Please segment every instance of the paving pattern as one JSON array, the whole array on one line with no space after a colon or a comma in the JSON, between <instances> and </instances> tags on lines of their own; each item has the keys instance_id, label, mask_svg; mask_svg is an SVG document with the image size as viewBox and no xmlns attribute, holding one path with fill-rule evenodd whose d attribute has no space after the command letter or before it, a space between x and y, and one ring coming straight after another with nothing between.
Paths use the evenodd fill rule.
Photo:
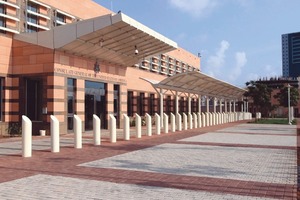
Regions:
<instances>
[{"instance_id":1,"label":"paving pattern","mask_svg":"<svg viewBox=\"0 0 300 200\"><path fill-rule=\"evenodd\" d=\"M250 199L297 199L297 145L297 126L277 125L263 125L236 123L221 125L166 134L149 136L145 136L141 139L133 138L129 141L119 141L113 145L106 140L99 146L93 146L91 135L85 134L83 149L74 149L72 136L61 137L61 152L55 154L50 152L50 137L40 137L33 141L33 158L21 158L21 144L20 140L0 142L0 199L112 199Z\"/></svg>"}]
</instances>

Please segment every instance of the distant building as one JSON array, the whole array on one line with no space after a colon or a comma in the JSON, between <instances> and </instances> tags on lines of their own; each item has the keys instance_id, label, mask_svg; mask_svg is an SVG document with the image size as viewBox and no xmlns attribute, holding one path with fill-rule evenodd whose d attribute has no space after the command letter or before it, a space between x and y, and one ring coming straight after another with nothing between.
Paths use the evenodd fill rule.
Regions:
<instances>
[{"instance_id":1,"label":"distant building","mask_svg":"<svg viewBox=\"0 0 300 200\"><path fill-rule=\"evenodd\" d=\"M295 78L300 76L300 32L296 32L296 33L283 34L282 37L282 69L283 77L291 77Z\"/></svg>"}]
</instances>

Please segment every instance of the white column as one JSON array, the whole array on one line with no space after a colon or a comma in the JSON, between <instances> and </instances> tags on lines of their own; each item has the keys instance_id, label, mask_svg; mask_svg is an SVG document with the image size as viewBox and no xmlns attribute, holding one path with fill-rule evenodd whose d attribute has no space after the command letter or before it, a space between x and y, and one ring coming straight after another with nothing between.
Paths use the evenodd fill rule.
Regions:
<instances>
[{"instance_id":1,"label":"white column","mask_svg":"<svg viewBox=\"0 0 300 200\"><path fill-rule=\"evenodd\" d=\"M111 113L109 116L109 126L110 138L110 142L112 143L116 143L117 139L116 128L116 119Z\"/></svg>"},{"instance_id":2,"label":"white column","mask_svg":"<svg viewBox=\"0 0 300 200\"><path fill-rule=\"evenodd\" d=\"M175 114L179 112L179 98L178 93L176 90L175 99Z\"/></svg>"},{"instance_id":3,"label":"white column","mask_svg":"<svg viewBox=\"0 0 300 200\"><path fill-rule=\"evenodd\" d=\"M188 97L188 114L191 114L191 95L189 92Z\"/></svg>"},{"instance_id":4,"label":"white column","mask_svg":"<svg viewBox=\"0 0 300 200\"><path fill-rule=\"evenodd\" d=\"M54 152L55 153L60 151L60 146L59 129L59 123L58 119L55 116L51 115L50 116L50 126L51 142L51 152Z\"/></svg>"},{"instance_id":5,"label":"white column","mask_svg":"<svg viewBox=\"0 0 300 200\"><path fill-rule=\"evenodd\" d=\"M32 123L31 121L27 116L23 115L22 116L22 157L31 157L32 155Z\"/></svg>"},{"instance_id":6,"label":"white column","mask_svg":"<svg viewBox=\"0 0 300 200\"><path fill-rule=\"evenodd\" d=\"M176 119L174 114L172 113L170 114L171 120L171 132L175 132L176 130Z\"/></svg>"},{"instance_id":7,"label":"white column","mask_svg":"<svg viewBox=\"0 0 300 200\"><path fill-rule=\"evenodd\" d=\"M164 130L164 133L168 133L168 115L164 113L164 128L163 126Z\"/></svg>"},{"instance_id":8,"label":"white column","mask_svg":"<svg viewBox=\"0 0 300 200\"><path fill-rule=\"evenodd\" d=\"M224 110L226 114L227 112L227 100L225 100L224 105Z\"/></svg>"},{"instance_id":9,"label":"white column","mask_svg":"<svg viewBox=\"0 0 300 200\"><path fill-rule=\"evenodd\" d=\"M232 104L230 99L229 101L229 111L231 114L232 110Z\"/></svg>"},{"instance_id":10,"label":"white column","mask_svg":"<svg viewBox=\"0 0 300 200\"><path fill-rule=\"evenodd\" d=\"M224 112L222 110L222 99L219 100L220 108L220 113Z\"/></svg>"},{"instance_id":11,"label":"white column","mask_svg":"<svg viewBox=\"0 0 300 200\"><path fill-rule=\"evenodd\" d=\"M160 124L162 128L163 126L163 113L164 115L163 110L163 100L164 96L163 91L164 90L160 89Z\"/></svg>"},{"instance_id":12,"label":"white column","mask_svg":"<svg viewBox=\"0 0 300 200\"><path fill-rule=\"evenodd\" d=\"M217 99L215 98L213 98L213 112L216 113L216 103Z\"/></svg>"},{"instance_id":13,"label":"white column","mask_svg":"<svg viewBox=\"0 0 300 200\"><path fill-rule=\"evenodd\" d=\"M207 95L206 100L206 112L209 112L209 97Z\"/></svg>"},{"instance_id":14,"label":"white column","mask_svg":"<svg viewBox=\"0 0 300 200\"><path fill-rule=\"evenodd\" d=\"M141 118L137 113L135 114L136 120L135 118L136 132L136 138L141 138Z\"/></svg>"},{"instance_id":15,"label":"white column","mask_svg":"<svg viewBox=\"0 0 300 200\"><path fill-rule=\"evenodd\" d=\"M155 120L156 130L156 134L159 135L161 134L161 126L160 122L161 118L160 120L160 114L159 116L156 112L155 115Z\"/></svg>"},{"instance_id":16,"label":"white column","mask_svg":"<svg viewBox=\"0 0 300 200\"><path fill-rule=\"evenodd\" d=\"M233 104L233 112L236 112L236 101L234 99Z\"/></svg>"},{"instance_id":17,"label":"white column","mask_svg":"<svg viewBox=\"0 0 300 200\"><path fill-rule=\"evenodd\" d=\"M129 117L125 114L123 114L124 119L123 128L123 134L124 140L128 140L126 141L130 140L130 121Z\"/></svg>"},{"instance_id":18,"label":"white column","mask_svg":"<svg viewBox=\"0 0 300 200\"><path fill-rule=\"evenodd\" d=\"M74 135L75 133L74 142L75 143L74 146L76 149L81 149L82 147L82 120L76 115L74 115Z\"/></svg>"},{"instance_id":19,"label":"white column","mask_svg":"<svg viewBox=\"0 0 300 200\"><path fill-rule=\"evenodd\" d=\"M145 119L146 117L146 122L147 136L152 136L152 121L151 116L147 113L146 112L146 116Z\"/></svg>"},{"instance_id":20,"label":"white column","mask_svg":"<svg viewBox=\"0 0 300 200\"><path fill-rule=\"evenodd\" d=\"M99 117L97 115L93 114L93 137L94 145L100 145L101 143L101 121Z\"/></svg>"},{"instance_id":21,"label":"white column","mask_svg":"<svg viewBox=\"0 0 300 200\"><path fill-rule=\"evenodd\" d=\"M201 115L202 110L201 112L202 102L201 95L198 95L198 111Z\"/></svg>"}]
</instances>

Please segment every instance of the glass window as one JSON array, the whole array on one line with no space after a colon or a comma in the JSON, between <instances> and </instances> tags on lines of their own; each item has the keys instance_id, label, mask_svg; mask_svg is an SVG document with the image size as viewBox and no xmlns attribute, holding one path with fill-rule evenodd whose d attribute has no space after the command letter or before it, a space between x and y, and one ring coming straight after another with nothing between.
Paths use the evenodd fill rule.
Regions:
<instances>
[{"instance_id":1,"label":"glass window","mask_svg":"<svg viewBox=\"0 0 300 200\"><path fill-rule=\"evenodd\" d=\"M26 81L26 114L29 118L30 119L34 121L41 121L42 119L42 97L43 99L42 92L42 80L28 79Z\"/></svg>"},{"instance_id":2,"label":"glass window","mask_svg":"<svg viewBox=\"0 0 300 200\"><path fill-rule=\"evenodd\" d=\"M37 16L32 14L28 14L27 17L27 22L30 22L34 24L38 24L38 17Z\"/></svg>"},{"instance_id":3,"label":"glass window","mask_svg":"<svg viewBox=\"0 0 300 200\"><path fill-rule=\"evenodd\" d=\"M68 106L68 116L67 114L68 122L68 130L73 130L73 120L75 109L75 79L69 78L67 80L68 87L67 85L67 90Z\"/></svg>"},{"instance_id":4,"label":"glass window","mask_svg":"<svg viewBox=\"0 0 300 200\"><path fill-rule=\"evenodd\" d=\"M133 93L132 91L128 91L127 94L127 112L128 116L133 116Z\"/></svg>"},{"instance_id":5,"label":"glass window","mask_svg":"<svg viewBox=\"0 0 300 200\"><path fill-rule=\"evenodd\" d=\"M120 86L118 85L114 85L114 115L116 119L117 123L118 128L119 127L120 115L119 117L120 105Z\"/></svg>"},{"instance_id":6,"label":"glass window","mask_svg":"<svg viewBox=\"0 0 300 200\"><path fill-rule=\"evenodd\" d=\"M66 16L60 13L57 13L56 16L56 20L61 22L66 23ZM62 24L57 23L58 26Z\"/></svg>"},{"instance_id":7,"label":"glass window","mask_svg":"<svg viewBox=\"0 0 300 200\"><path fill-rule=\"evenodd\" d=\"M32 2L28 2L27 5L27 10L33 11L34 12L38 12L38 5Z\"/></svg>"},{"instance_id":8,"label":"glass window","mask_svg":"<svg viewBox=\"0 0 300 200\"><path fill-rule=\"evenodd\" d=\"M0 121L4 120L3 119L3 105L4 99L3 90L4 84L3 86L4 82L4 78L0 78Z\"/></svg>"},{"instance_id":9,"label":"glass window","mask_svg":"<svg viewBox=\"0 0 300 200\"><path fill-rule=\"evenodd\" d=\"M154 94L150 94L149 101L149 114L152 116L154 116L155 112L155 95Z\"/></svg>"}]
</instances>

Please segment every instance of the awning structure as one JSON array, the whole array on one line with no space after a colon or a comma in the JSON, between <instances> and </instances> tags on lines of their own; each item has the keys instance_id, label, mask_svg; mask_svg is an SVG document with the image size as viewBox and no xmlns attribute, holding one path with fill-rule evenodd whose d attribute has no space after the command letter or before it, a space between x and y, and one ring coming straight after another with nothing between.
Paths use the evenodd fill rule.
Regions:
<instances>
[{"instance_id":1,"label":"awning structure","mask_svg":"<svg viewBox=\"0 0 300 200\"><path fill-rule=\"evenodd\" d=\"M204 74L200 72L190 71L192 72L181 73L167 78L161 81L155 81L143 78L141 78L145 80L152 84L153 87L157 89L162 89L181 92L184 93L188 93L202 95L211 97L215 97L225 99L233 100L241 98L246 90L232 85Z\"/></svg>"},{"instance_id":2,"label":"awning structure","mask_svg":"<svg viewBox=\"0 0 300 200\"><path fill-rule=\"evenodd\" d=\"M131 66L137 63L145 57L160 53L164 53L178 48L175 42L156 32L122 13L110 14L61 26L55 27L51 30L34 33L30 33L16 34L14 37L15 39L58 50L68 53L92 59L97 59L99 60L126 66ZM138 49L138 54L134 51Z\"/></svg>"}]
</instances>

